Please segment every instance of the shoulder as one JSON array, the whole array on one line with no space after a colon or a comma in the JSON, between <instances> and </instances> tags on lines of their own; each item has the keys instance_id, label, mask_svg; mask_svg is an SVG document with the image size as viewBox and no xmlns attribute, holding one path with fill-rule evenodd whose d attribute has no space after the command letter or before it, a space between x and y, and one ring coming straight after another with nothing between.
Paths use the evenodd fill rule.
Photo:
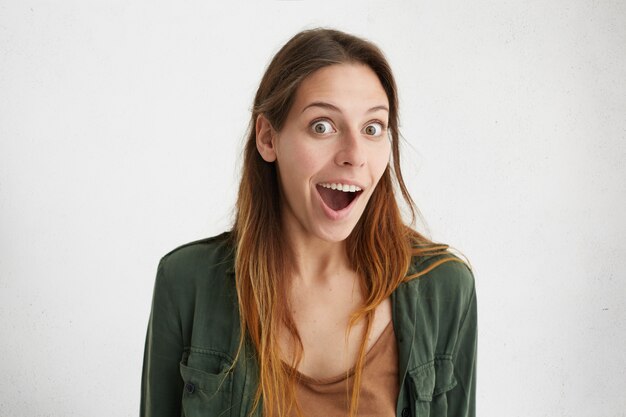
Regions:
<instances>
[{"instance_id":1,"label":"shoulder","mask_svg":"<svg viewBox=\"0 0 626 417\"><path fill-rule=\"evenodd\" d=\"M455 255L451 254L423 257L425 256L414 256L407 274L407 278L419 273L419 276L408 280L398 288L398 291L407 293L410 298L414 298L419 304L433 314L462 316L475 299L475 280L473 272L466 262Z\"/></svg>"},{"instance_id":2,"label":"shoulder","mask_svg":"<svg viewBox=\"0 0 626 417\"><path fill-rule=\"evenodd\" d=\"M215 280L233 271L234 259L234 247L229 231L222 234L186 243L173 249L164 255L159 262L157 284L169 287L183 287L196 286L202 282Z\"/></svg>"},{"instance_id":3,"label":"shoulder","mask_svg":"<svg viewBox=\"0 0 626 417\"><path fill-rule=\"evenodd\" d=\"M427 257L419 256L414 256L412 260L408 276L412 273L426 273L414 279L409 281L409 285L419 285L420 291L439 292L452 295L455 294L463 298L469 298L475 290L475 280L473 272L467 263L455 255L450 253L450 254Z\"/></svg>"},{"instance_id":4,"label":"shoulder","mask_svg":"<svg viewBox=\"0 0 626 417\"><path fill-rule=\"evenodd\" d=\"M190 242L179 246L165 254L162 258L162 261L172 264L188 263L190 261L205 261L209 260L220 261L225 261L228 256L232 254L233 249L231 232L224 232L224 233L214 236Z\"/></svg>"}]
</instances>

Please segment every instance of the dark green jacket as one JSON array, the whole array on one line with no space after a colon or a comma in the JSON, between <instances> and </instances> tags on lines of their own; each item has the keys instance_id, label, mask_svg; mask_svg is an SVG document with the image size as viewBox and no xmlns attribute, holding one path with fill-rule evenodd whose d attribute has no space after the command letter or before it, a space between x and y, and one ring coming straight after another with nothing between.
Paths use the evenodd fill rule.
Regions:
<instances>
[{"instance_id":1,"label":"dark green jacket","mask_svg":"<svg viewBox=\"0 0 626 417\"><path fill-rule=\"evenodd\" d=\"M229 233L186 244L165 255L159 263L145 347L141 393L140 416L145 417L195 417L230 416L245 417L249 414L258 379L258 370L253 350L249 345L232 371L228 372L237 349L240 336L234 273L233 247L229 242ZM400 285L392 295L393 323L398 345L400 390L397 406L397 417L462 417L475 415L477 313L473 274L463 263L448 261L421 277ZM407 274L421 269L434 259L414 258Z\"/></svg>"}]
</instances>

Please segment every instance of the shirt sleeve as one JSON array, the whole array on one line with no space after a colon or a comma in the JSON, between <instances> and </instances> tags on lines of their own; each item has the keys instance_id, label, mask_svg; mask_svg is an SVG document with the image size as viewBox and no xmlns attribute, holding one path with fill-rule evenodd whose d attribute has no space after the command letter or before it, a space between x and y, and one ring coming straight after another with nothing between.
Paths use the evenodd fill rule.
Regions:
<instances>
[{"instance_id":1,"label":"shirt sleeve","mask_svg":"<svg viewBox=\"0 0 626 417\"><path fill-rule=\"evenodd\" d=\"M172 292L165 271L166 261L164 257L159 263L154 290L150 317L149 319L145 344L141 388L140 417L169 417L181 415L181 403L183 388L183 382L180 374L179 365L184 348L183 344L181 320L178 310L172 300Z\"/></svg>"},{"instance_id":2,"label":"shirt sleeve","mask_svg":"<svg viewBox=\"0 0 626 417\"><path fill-rule=\"evenodd\" d=\"M448 407L448 416L463 417L475 417L476 375L477 351L477 310L475 286L473 283L470 300L466 311L461 323L453 355L454 371L457 384L452 390L447 393Z\"/></svg>"}]
</instances>

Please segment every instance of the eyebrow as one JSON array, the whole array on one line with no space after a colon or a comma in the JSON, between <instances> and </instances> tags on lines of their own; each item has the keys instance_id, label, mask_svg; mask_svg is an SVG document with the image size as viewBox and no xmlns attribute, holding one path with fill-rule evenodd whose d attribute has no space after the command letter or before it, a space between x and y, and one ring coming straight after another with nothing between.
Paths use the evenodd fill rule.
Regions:
<instances>
[{"instance_id":1,"label":"eyebrow","mask_svg":"<svg viewBox=\"0 0 626 417\"><path fill-rule=\"evenodd\" d=\"M325 102L317 101L309 104L301 111L303 112L311 107L318 107L323 108L337 112L341 113L341 110L336 106L332 104ZM388 106L380 105L379 106L375 106L367 110L367 113L374 112L374 111L383 110L389 112Z\"/></svg>"}]
</instances>

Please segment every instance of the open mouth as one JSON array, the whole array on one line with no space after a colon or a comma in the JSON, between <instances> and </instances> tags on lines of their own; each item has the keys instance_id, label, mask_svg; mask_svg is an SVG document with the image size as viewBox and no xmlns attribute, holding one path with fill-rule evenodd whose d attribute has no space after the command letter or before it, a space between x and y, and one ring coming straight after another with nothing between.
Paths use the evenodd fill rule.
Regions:
<instances>
[{"instance_id":1,"label":"open mouth","mask_svg":"<svg viewBox=\"0 0 626 417\"><path fill-rule=\"evenodd\" d=\"M335 211L341 211L347 207L362 193L361 189L356 190L353 185L351 190L344 191L341 189L333 189L323 185L319 184L316 187L325 205Z\"/></svg>"}]
</instances>

